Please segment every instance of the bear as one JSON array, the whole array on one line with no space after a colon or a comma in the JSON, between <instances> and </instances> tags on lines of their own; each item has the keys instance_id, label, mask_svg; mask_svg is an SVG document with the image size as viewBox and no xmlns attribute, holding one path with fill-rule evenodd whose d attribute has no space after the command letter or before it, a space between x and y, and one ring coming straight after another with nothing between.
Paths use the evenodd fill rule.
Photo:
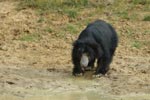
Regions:
<instances>
[{"instance_id":1,"label":"bear","mask_svg":"<svg viewBox=\"0 0 150 100\"><path fill-rule=\"evenodd\" d=\"M85 74L86 69L92 69L94 68L94 64L96 61L97 59L97 65L94 74L96 76L100 75L104 75L108 72L110 64L111 63L116 49L118 45L118 36L115 30L112 26L112 25L103 20L95 20L95 21L87 25L87 26L79 35L77 39L73 42L72 55L73 70L72 73L74 76L83 75Z\"/></svg>"}]
</instances>

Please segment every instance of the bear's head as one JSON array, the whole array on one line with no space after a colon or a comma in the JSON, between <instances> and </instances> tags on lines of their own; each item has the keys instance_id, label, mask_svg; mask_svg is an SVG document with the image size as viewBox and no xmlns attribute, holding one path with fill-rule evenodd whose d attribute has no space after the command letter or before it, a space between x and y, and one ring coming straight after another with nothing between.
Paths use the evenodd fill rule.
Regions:
<instances>
[{"instance_id":1,"label":"bear's head","mask_svg":"<svg viewBox=\"0 0 150 100\"><path fill-rule=\"evenodd\" d=\"M94 53L95 54L93 49L91 48L93 47L89 47L91 46L86 43L82 41L78 40L76 41L75 41L73 45L76 50L76 53L78 57L80 60L80 67L81 65L82 69L86 69L86 67L88 67L89 62L95 57Z\"/></svg>"}]
</instances>

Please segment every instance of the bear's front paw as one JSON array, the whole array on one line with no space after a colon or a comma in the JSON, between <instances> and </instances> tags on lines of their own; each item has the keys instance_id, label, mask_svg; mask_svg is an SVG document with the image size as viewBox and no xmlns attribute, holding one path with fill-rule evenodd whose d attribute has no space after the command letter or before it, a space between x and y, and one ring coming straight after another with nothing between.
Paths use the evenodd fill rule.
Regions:
<instances>
[{"instance_id":1,"label":"bear's front paw","mask_svg":"<svg viewBox=\"0 0 150 100\"><path fill-rule=\"evenodd\" d=\"M102 74L95 74L94 73L93 78L99 78L105 75Z\"/></svg>"},{"instance_id":2,"label":"bear's front paw","mask_svg":"<svg viewBox=\"0 0 150 100\"><path fill-rule=\"evenodd\" d=\"M84 71L80 69L74 68L73 71L72 75L73 74L75 76L83 76L84 72Z\"/></svg>"},{"instance_id":3,"label":"bear's front paw","mask_svg":"<svg viewBox=\"0 0 150 100\"><path fill-rule=\"evenodd\" d=\"M83 73L74 73L74 76L81 77L79 76L83 76Z\"/></svg>"}]
</instances>

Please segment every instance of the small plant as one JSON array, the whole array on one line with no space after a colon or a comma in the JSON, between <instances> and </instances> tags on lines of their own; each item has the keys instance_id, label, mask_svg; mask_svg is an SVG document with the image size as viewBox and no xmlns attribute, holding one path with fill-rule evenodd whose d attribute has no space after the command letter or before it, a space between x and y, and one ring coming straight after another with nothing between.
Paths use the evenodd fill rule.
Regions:
<instances>
[{"instance_id":1,"label":"small plant","mask_svg":"<svg viewBox=\"0 0 150 100\"><path fill-rule=\"evenodd\" d=\"M66 33L64 32L59 32L55 33L55 36L61 38L62 38L66 37Z\"/></svg>"},{"instance_id":2,"label":"small plant","mask_svg":"<svg viewBox=\"0 0 150 100\"><path fill-rule=\"evenodd\" d=\"M49 10L53 8L59 7L62 3L61 4L61 0L22 0L20 4L18 5L20 5L24 8L25 7L36 8L46 11L44 10Z\"/></svg>"},{"instance_id":3,"label":"small plant","mask_svg":"<svg viewBox=\"0 0 150 100\"><path fill-rule=\"evenodd\" d=\"M145 30L144 33L144 35L149 34L150 34L150 30Z\"/></svg>"},{"instance_id":4,"label":"small plant","mask_svg":"<svg viewBox=\"0 0 150 100\"><path fill-rule=\"evenodd\" d=\"M40 36L37 34L25 34L27 35L23 35L20 39L21 41L25 41L30 42L36 41L40 39Z\"/></svg>"},{"instance_id":5,"label":"small plant","mask_svg":"<svg viewBox=\"0 0 150 100\"><path fill-rule=\"evenodd\" d=\"M132 43L132 47L136 47L134 48L140 49L142 45L139 41L135 41Z\"/></svg>"},{"instance_id":6,"label":"small plant","mask_svg":"<svg viewBox=\"0 0 150 100\"><path fill-rule=\"evenodd\" d=\"M123 18L124 19L130 19L127 11L121 11L123 12L119 12L117 13L119 17Z\"/></svg>"},{"instance_id":7,"label":"small plant","mask_svg":"<svg viewBox=\"0 0 150 100\"><path fill-rule=\"evenodd\" d=\"M134 13L133 12L130 16L130 20L138 20L138 14Z\"/></svg>"},{"instance_id":8,"label":"small plant","mask_svg":"<svg viewBox=\"0 0 150 100\"><path fill-rule=\"evenodd\" d=\"M77 16L77 11L72 9L73 10L66 10L65 13L69 16L67 17L74 18Z\"/></svg>"},{"instance_id":9,"label":"small plant","mask_svg":"<svg viewBox=\"0 0 150 100\"><path fill-rule=\"evenodd\" d=\"M77 30L76 26L75 26L71 24L67 24L66 28L64 29L67 31L69 31L69 33L74 34L78 33L77 32Z\"/></svg>"},{"instance_id":10,"label":"small plant","mask_svg":"<svg viewBox=\"0 0 150 100\"><path fill-rule=\"evenodd\" d=\"M127 28L126 31L128 37L131 37L133 34L133 32L131 28Z\"/></svg>"},{"instance_id":11,"label":"small plant","mask_svg":"<svg viewBox=\"0 0 150 100\"><path fill-rule=\"evenodd\" d=\"M145 16L143 20L144 21L150 21L150 16Z\"/></svg>"},{"instance_id":12,"label":"small plant","mask_svg":"<svg viewBox=\"0 0 150 100\"><path fill-rule=\"evenodd\" d=\"M49 27L44 30L50 33L52 33L54 31Z\"/></svg>"},{"instance_id":13,"label":"small plant","mask_svg":"<svg viewBox=\"0 0 150 100\"><path fill-rule=\"evenodd\" d=\"M132 0L132 3L135 4L143 4L141 5L149 4L150 2L149 0Z\"/></svg>"},{"instance_id":14,"label":"small plant","mask_svg":"<svg viewBox=\"0 0 150 100\"><path fill-rule=\"evenodd\" d=\"M86 7L88 5L88 1L90 0L62 0L64 1L63 4L69 7L69 6L80 7L78 6L82 7Z\"/></svg>"},{"instance_id":15,"label":"small plant","mask_svg":"<svg viewBox=\"0 0 150 100\"><path fill-rule=\"evenodd\" d=\"M77 1L78 3L77 4L82 6L87 6L88 5L88 2L89 0L79 0ZM76 0L75 0L76 1Z\"/></svg>"},{"instance_id":16,"label":"small plant","mask_svg":"<svg viewBox=\"0 0 150 100\"><path fill-rule=\"evenodd\" d=\"M44 18L42 17L41 16L37 22L40 23L44 22Z\"/></svg>"}]
</instances>

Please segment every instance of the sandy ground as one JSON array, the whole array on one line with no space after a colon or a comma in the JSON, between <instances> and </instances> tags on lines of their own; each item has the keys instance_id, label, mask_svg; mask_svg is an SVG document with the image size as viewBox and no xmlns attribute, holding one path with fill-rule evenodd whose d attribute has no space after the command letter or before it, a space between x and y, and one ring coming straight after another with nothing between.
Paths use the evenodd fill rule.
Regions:
<instances>
[{"instance_id":1,"label":"sandy ground","mask_svg":"<svg viewBox=\"0 0 150 100\"><path fill-rule=\"evenodd\" d=\"M127 43L128 41L125 36L120 37L120 44L114 57L114 59L111 65L111 68L107 75L99 78L92 78L92 72L88 72L82 77L74 77L71 72L72 68L70 53L71 51L71 44L72 40L67 38L66 41L58 38L51 38L54 37L50 34L43 34L40 36L41 40L37 42L32 42L22 41L18 40L22 37L22 33L33 33L42 32L42 29L45 25L37 23L38 18L34 12L30 9L27 9L19 11L15 10L17 3L9 1L7 2L0 2L0 100L61 100L100 100L150 100L150 50L149 52L150 45L140 50L134 48L129 50ZM138 38L144 40L149 38L150 34L144 35L137 35ZM139 22L138 26L143 26L145 31L145 29L149 29L150 23L144 26L144 22ZM119 23L115 23L117 30L121 29L120 24L125 22L121 22ZM59 24L54 21L52 25L56 26ZM126 25L130 25L129 21ZM132 28L136 28L133 25ZM121 26L124 28L125 25ZM138 30L143 29L142 27Z\"/></svg>"}]
</instances>

